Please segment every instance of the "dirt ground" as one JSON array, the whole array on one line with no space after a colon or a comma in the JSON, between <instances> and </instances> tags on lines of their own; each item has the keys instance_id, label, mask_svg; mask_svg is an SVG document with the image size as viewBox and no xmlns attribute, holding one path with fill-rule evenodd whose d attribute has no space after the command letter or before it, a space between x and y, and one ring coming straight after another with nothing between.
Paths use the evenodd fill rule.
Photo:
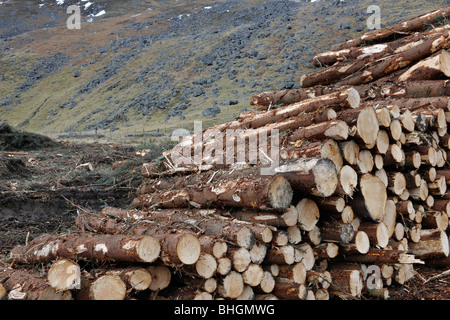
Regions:
<instances>
[{"instance_id":1,"label":"dirt ground","mask_svg":"<svg viewBox=\"0 0 450 320\"><path fill-rule=\"evenodd\" d=\"M45 137L25 134L18 135L12 132L6 134L10 138L5 139L4 127L2 136L0 128L0 265L9 265L8 254L13 247L44 233L70 232L78 212L87 210L100 211L105 205L125 208L129 206L141 181L140 165L160 156L161 152L170 146L163 144L156 144L137 146L93 142L89 143L56 142ZM419 265L415 265L416 276L404 285L395 284L389 287L390 299L397 300L450 300L450 276L424 284L425 280L442 272L447 268L432 268ZM375 299L364 295L361 299ZM121 164L114 170L113 165Z\"/></svg>"},{"instance_id":2,"label":"dirt ground","mask_svg":"<svg viewBox=\"0 0 450 320\"><path fill-rule=\"evenodd\" d=\"M90 210L99 211L106 206L112 206L124 208L130 205L136 191L142 180L140 166L145 162L157 157L164 148L162 144L135 146L93 142L89 143L57 142L38 135L10 132L0 125L0 254L6 256L13 247L46 232L68 232L73 225L78 211ZM120 165L113 170L113 165Z\"/></svg>"}]
</instances>

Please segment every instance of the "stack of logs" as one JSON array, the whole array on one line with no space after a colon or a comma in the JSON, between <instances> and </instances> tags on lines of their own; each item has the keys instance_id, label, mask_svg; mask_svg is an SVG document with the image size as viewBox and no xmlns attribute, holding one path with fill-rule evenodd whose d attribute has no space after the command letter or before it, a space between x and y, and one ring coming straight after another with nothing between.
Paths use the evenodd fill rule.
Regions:
<instances>
[{"instance_id":1,"label":"stack of logs","mask_svg":"<svg viewBox=\"0 0 450 320\"><path fill-rule=\"evenodd\" d=\"M2 269L0 292L12 299L126 299L134 298L167 299L355 299L367 294L386 299L393 284L402 284L417 275L413 265L450 266L449 241L450 194L446 189L450 179L450 169L447 162L450 140L447 125L450 120L450 97L449 68L450 26L439 24L450 16L450 5L392 27L369 32L360 37L335 46L330 51L315 56L313 62L320 70L302 77L300 89L265 92L254 96L250 102L255 111L242 113L238 119L187 136L158 160L141 166L145 178L130 209L106 207L99 213L80 213L70 234L46 234L10 251L15 266ZM45 265L44 277L35 275L25 266L39 264Z\"/></svg>"}]
</instances>

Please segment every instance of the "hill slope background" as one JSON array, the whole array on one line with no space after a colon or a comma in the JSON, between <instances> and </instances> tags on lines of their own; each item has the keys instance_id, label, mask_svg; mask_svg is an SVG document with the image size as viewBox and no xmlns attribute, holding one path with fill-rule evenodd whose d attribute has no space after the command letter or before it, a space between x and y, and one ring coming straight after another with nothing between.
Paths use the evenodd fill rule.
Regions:
<instances>
[{"instance_id":1,"label":"hill slope background","mask_svg":"<svg viewBox=\"0 0 450 320\"><path fill-rule=\"evenodd\" d=\"M250 98L254 93L285 88L296 88L302 75L313 70L312 61L314 54L328 50L332 45L367 31L368 7L375 4L381 8L381 28L430 11L445 5L447 1L438 0L408 1L357 0L289 1L224 0L220 1L190 0L132 0L128 1L110 0L8 0L0 3L0 120L20 129L52 135L73 132L114 132L115 137L142 131L168 136L176 128L192 129L194 120L202 120L205 127L231 120L249 107ZM81 10L81 29L68 30L66 22L70 15L65 12L70 5L77 5Z\"/></svg>"}]
</instances>

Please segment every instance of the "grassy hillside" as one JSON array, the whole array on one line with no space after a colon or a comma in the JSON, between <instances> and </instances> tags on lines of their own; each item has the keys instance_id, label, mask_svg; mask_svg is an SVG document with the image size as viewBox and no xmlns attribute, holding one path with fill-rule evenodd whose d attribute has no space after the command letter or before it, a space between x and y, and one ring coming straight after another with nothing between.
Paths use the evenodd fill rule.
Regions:
<instances>
[{"instance_id":1,"label":"grassy hillside","mask_svg":"<svg viewBox=\"0 0 450 320\"><path fill-rule=\"evenodd\" d=\"M61 6L50 0L21 1L9 0L0 4L0 119L22 130L57 133L102 131L113 132L117 136L138 132L159 132L168 135L177 127L192 129L194 120L202 120L204 127L230 120L249 107L249 100L254 93L276 89L298 87L300 76L315 69L310 61L315 54L327 50L331 45L367 31L368 6L377 5L381 8L382 26L387 26L443 6L443 0L405 1L320 1L315 3L290 1L211 1L195 0L126 1L98 0L82 13L81 30L69 30L66 26L66 7L79 1L67 1ZM107 13L97 18L90 17L104 9Z\"/></svg>"}]
</instances>

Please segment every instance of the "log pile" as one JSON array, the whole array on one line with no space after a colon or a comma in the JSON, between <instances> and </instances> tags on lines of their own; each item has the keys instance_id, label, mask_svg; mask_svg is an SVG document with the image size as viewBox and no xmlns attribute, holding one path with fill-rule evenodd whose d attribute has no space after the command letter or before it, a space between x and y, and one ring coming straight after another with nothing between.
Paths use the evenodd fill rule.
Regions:
<instances>
[{"instance_id":1,"label":"log pile","mask_svg":"<svg viewBox=\"0 0 450 320\"><path fill-rule=\"evenodd\" d=\"M415 275L414 264L449 266L450 168L448 164L450 111L449 26L440 24L450 16L450 5L387 29L372 31L315 56L313 62L320 70L302 77L301 89L266 92L254 96L251 101L255 111L242 113L238 119L193 133L163 155L164 160L144 164L141 169L144 180L130 209L106 207L99 213L79 213L72 233L60 235L46 234L10 251L15 266L2 270L0 292L12 299L129 299L134 298L167 299L356 299L364 295L386 299L393 284L403 284ZM45 276L33 274L26 266L44 265Z\"/></svg>"}]
</instances>

